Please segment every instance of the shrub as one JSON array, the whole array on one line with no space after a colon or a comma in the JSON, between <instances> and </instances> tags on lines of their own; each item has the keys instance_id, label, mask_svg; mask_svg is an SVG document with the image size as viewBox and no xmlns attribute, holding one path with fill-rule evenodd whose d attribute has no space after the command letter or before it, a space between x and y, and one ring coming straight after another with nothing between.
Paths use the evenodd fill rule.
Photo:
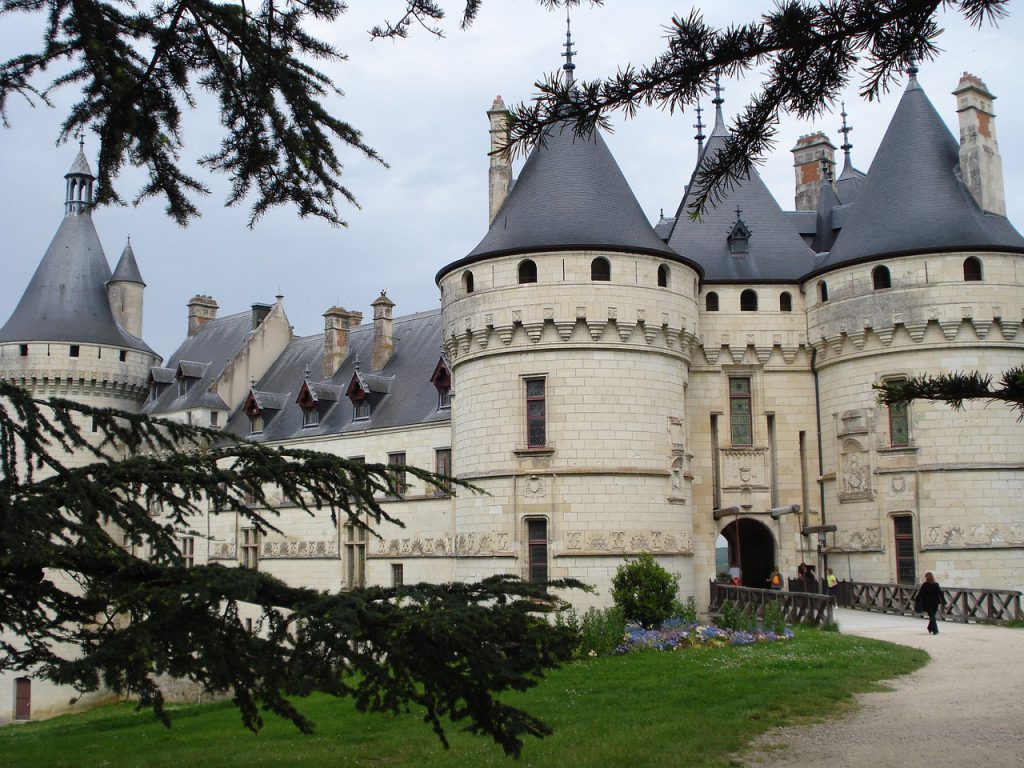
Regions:
<instances>
[{"instance_id":1,"label":"shrub","mask_svg":"<svg viewBox=\"0 0 1024 768\"><path fill-rule=\"evenodd\" d=\"M752 612L747 608L741 608L733 601L727 600L722 603L720 610L720 616L715 623L722 628L730 629L747 632L754 630L756 626L756 618Z\"/></svg>"},{"instance_id":2,"label":"shrub","mask_svg":"<svg viewBox=\"0 0 1024 768\"><path fill-rule=\"evenodd\" d=\"M775 600L765 605L763 617L763 623L766 629L772 630L777 634L782 634L785 629L785 618L780 603Z\"/></svg>"},{"instance_id":3,"label":"shrub","mask_svg":"<svg viewBox=\"0 0 1024 768\"><path fill-rule=\"evenodd\" d=\"M680 620L686 624L696 624L698 618L696 605L694 597L690 596L685 604L677 600L673 601L672 616Z\"/></svg>"},{"instance_id":4,"label":"shrub","mask_svg":"<svg viewBox=\"0 0 1024 768\"><path fill-rule=\"evenodd\" d=\"M678 590L679 576L671 574L659 564L655 560L649 553L643 553L619 566L612 580L612 594L615 604L621 609L626 620L638 623L645 628L651 628L671 617Z\"/></svg>"},{"instance_id":5,"label":"shrub","mask_svg":"<svg viewBox=\"0 0 1024 768\"><path fill-rule=\"evenodd\" d=\"M602 610L591 608L583 617L580 629L580 644L576 653L581 657L611 655L623 641L626 628L626 621L621 609L616 606Z\"/></svg>"}]
</instances>

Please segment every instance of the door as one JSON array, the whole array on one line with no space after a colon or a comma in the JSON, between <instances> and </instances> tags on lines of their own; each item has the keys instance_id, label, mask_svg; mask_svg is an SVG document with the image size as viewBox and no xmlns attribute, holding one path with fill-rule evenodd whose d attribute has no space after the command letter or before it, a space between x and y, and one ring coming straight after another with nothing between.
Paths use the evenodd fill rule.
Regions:
<instances>
[{"instance_id":1,"label":"door","mask_svg":"<svg viewBox=\"0 0 1024 768\"><path fill-rule=\"evenodd\" d=\"M16 679L15 684L16 688L15 697L15 720L29 720L31 715L31 679L22 677Z\"/></svg>"}]
</instances>

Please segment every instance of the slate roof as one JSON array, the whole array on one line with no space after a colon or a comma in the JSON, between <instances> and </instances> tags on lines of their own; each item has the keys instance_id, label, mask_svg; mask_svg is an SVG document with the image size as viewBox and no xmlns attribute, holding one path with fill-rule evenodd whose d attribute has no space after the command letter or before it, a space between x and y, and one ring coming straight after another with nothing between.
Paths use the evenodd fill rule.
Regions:
<instances>
[{"instance_id":1,"label":"slate roof","mask_svg":"<svg viewBox=\"0 0 1024 768\"><path fill-rule=\"evenodd\" d=\"M302 409L296 401L308 371L320 372L324 343L324 334L294 338L253 389L263 397L270 393L286 397L280 410L264 414L263 432L249 436L249 420L241 408L232 415L226 427L227 431L259 441L272 441L450 421L449 409L438 409L439 399L431 378L441 354L442 330L440 311L434 310L395 319L393 324L394 352L383 370L371 373L367 371L371 357L373 330L372 322L350 329L348 333L349 353L330 381L309 381L309 388L318 394L319 424L303 428ZM346 390L355 373L358 360L359 376L373 394L369 419L353 421L353 405L347 396L336 396ZM336 397L321 397L329 393Z\"/></svg>"},{"instance_id":2,"label":"slate roof","mask_svg":"<svg viewBox=\"0 0 1024 768\"><path fill-rule=\"evenodd\" d=\"M94 344L133 349L156 355L145 342L124 330L114 319L109 303L106 284L111 278L111 272L90 213L70 213L65 216L13 313L0 330L0 342L23 342L42 341Z\"/></svg>"},{"instance_id":3,"label":"slate roof","mask_svg":"<svg viewBox=\"0 0 1024 768\"><path fill-rule=\"evenodd\" d=\"M226 410L228 406L219 395L208 391L210 386L220 377L229 360L233 360L252 331L251 311L209 320L199 327L195 335L185 339L163 369L153 368L150 372L151 377L159 383L164 383L166 375L163 371L171 371L171 381L176 381L177 369L181 366L186 375L199 374L188 392L179 396L173 384L165 389L155 402L147 402L144 411L151 414L169 413L194 408L207 408Z\"/></svg>"},{"instance_id":4,"label":"slate roof","mask_svg":"<svg viewBox=\"0 0 1024 768\"><path fill-rule=\"evenodd\" d=\"M489 257L553 250L596 249L631 253L646 253L676 261L685 261L657 236L599 132L595 131L589 138L574 137L571 125L565 124L554 129L531 152L517 180L480 243L464 258L446 266L437 273L437 280L450 271Z\"/></svg>"},{"instance_id":5,"label":"slate roof","mask_svg":"<svg viewBox=\"0 0 1024 768\"><path fill-rule=\"evenodd\" d=\"M986 250L1024 252L1024 240L1005 217L983 212L959 176L959 146L915 78L911 76L900 103L884 136L859 193L831 250L808 277L844 264L903 254L963 250Z\"/></svg>"},{"instance_id":6,"label":"slate roof","mask_svg":"<svg viewBox=\"0 0 1024 768\"><path fill-rule=\"evenodd\" d=\"M813 267L813 252L801 236L799 228L810 223L784 213L755 169L751 169L750 176L725 194L722 200L697 222L689 217L688 208L697 191L695 179L706 158L711 157L723 147L727 136L719 109L715 127L701 155L676 214L668 245L684 257L702 266L706 282L792 282ZM749 253L731 254L727 238L737 221L737 207L743 221L750 230Z\"/></svg>"},{"instance_id":7,"label":"slate roof","mask_svg":"<svg viewBox=\"0 0 1024 768\"><path fill-rule=\"evenodd\" d=\"M139 283L146 286L139 269L129 240L126 245L111 277L109 281L132 282Z\"/></svg>"}]
</instances>

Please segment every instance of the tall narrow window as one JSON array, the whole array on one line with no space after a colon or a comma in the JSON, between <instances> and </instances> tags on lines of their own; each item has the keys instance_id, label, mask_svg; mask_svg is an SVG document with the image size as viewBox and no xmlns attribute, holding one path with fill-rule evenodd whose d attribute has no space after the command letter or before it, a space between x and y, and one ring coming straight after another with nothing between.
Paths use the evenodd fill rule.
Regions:
<instances>
[{"instance_id":1,"label":"tall narrow window","mask_svg":"<svg viewBox=\"0 0 1024 768\"><path fill-rule=\"evenodd\" d=\"M898 584L916 584L916 569L914 547L913 520L910 515L893 516L894 532L894 537L897 579Z\"/></svg>"},{"instance_id":2,"label":"tall narrow window","mask_svg":"<svg viewBox=\"0 0 1024 768\"><path fill-rule=\"evenodd\" d=\"M741 311L758 311L758 297L756 291L750 289L746 289L741 293L740 300L740 307Z\"/></svg>"},{"instance_id":3,"label":"tall narrow window","mask_svg":"<svg viewBox=\"0 0 1024 768\"><path fill-rule=\"evenodd\" d=\"M897 403L888 406L889 433L890 447L904 447L909 446L910 442L909 435L909 413L907 403Z\"/></svg>"},{"instance_id":4,"label":"tall narrow window","mask_svg":"<svg viewBox=\"0 0 1024 768\"><path fill-rule=\"evenodd\" d=\"M591 264L591 281L610 281L611 277L611 266L609 260L603 257L596 257Z\"/></svg>"},{"instance_id":5,"label":"tall narrow window","mask_svg":"<svg viewBox=\"0 0 1024 768\"><path fill-rule=\"evenodd\" d=\"M729 378L730 414L731 442L735 446L749 446L753 445L752 432L751 379L746 377L742 378Z\"/></svg>"},{"instance_id":6,"label":"tall narrow window","mask_svg":"<svg viewBox=\"0 0 1024 768\"><path fill-rule=\"evenodd\" d=\"M261 413L253 413L249 415L250 423L249 434L255 434L262 433L263 429L263 418Z\"/></svg>"},{"instance_id":7,"label":"tall narrow window","mask_svg":"<svg viewBox=\"0 0 1024 768\"><path fill-rule=\"evenodd\" d=\"M181 565L186 568L191 568L194 564L194 537L182 537L180 546L181 558Z\"/></svg>"},{"instance_id":8,"label":"tall narrow window","mask_svg":"<svg viewBox=\"0 0 1024 768\"><path fill-rule=\"evenodd\" d=\"M519 263L518 270L518 281L520 284L533 283L537 283L537 268L536 264L533 260L527 259Z\"/></svg>"},{"instance_id":9,"label":"tall narrow window","mask_svg":"<svg viewBox=\"0 0 1024 768\"><path fill-rule=\"evenodd\" d=\"M392 478L394 485L394 492L400 496L406 493L408 489L407 473L403 466L406 464L406 454L403 452L388 453L388 462L389 466L392 470Z\"/></svg>"},{"instance_id":10,"label":"tall narrow window","mask_svg":"<svg viewBox=\"0 0 1024 768\"><path fill-rule=\"evenodd\" d=\"M979 281L983 280L982 267L981 261L975 257L967 257L963 263L963 277L964 281Z\"/></svg>"},{"instance_id":11,"label":"tall narrow window","mask_svg":"<svg viewBox=\"0 0 1024 768\"><path fill-rule=\"evenodd\" d=\"M657 278L659 287L666 288L670 286L670 268L666 265L662 264L658 268Z\"/></svg>"},{"instance_id":12,"label":"tall narrow window","mask_svg":"<svg viewBox=\"0 0 1024 768\"><path fill-rule=\"evenodd\" d=\"M548 579L548 544L547 523L546 519L527 519L528 572L528 581L535 583L546 583Z\"/></svg>"},{"instance_id":13,"label":"tall narrow window","mask_svg":"<svg viewBox=\"0 0 1024 768\"><path fill-rule=\"evenodd\" d=\"M219 411L211 410L210 415L210 426L215 427L219 426Z\"/></svg>"},{"instance_id":14,"label":"tall narrow window","mask_svg":"<svg viewBox=\"0 0 1024 768\"><path fill-rule=\"evenodd\" d=\"M366 528L348 522L344 528L347 583L346 586L350 589L361 588L365 586L366 538Z\"/></svg>"},{"instance_id":15,"label":"tall narrow window","mask_svg":"<svg viewBox=\"0 0 1024 768\"><path fill-rule=\"evenodd\" d=\"M14 719L23 721L31 719L31 679L27 677L20 677L15 679L15 706Z\"/></svg>"},{"instance_id":16,"label":"tall narrow window","mask_svg":"<svg viewBox=\"0 0 1024 768\"><path fill-rule=\"evenodd\" d=\"M370 418L371 410L369 401L365 399L353 401L353 421L366 420Z\"/></svg>"},{"instance_id":17,"label":"tall narrow window","mask_svg":"<svg viewBox=\"0 0 1024 768\"><path fill-rule=\"evenodd\" d=\"M435 473L439 475L451 476L451 448L435 450ZM447 496L451 494L451 483L445 482L440 485L436 486L434 492L434 496Z\"/></svg>"},{"instance_id":18,"label":"tall narrow window","mask_svg":"<svg viewBox=\"0 0 1024 768\"><path fill-rule=\"evenodd\" d=\"M719 295L715 292L710 292L706 294L705 303L706 311L713 312L719 311Z\"/></svg>"},{"instance_id":19,"label":"tall narrow window","mask_svg":"<svg viewBox=\"0 0 1024 768\"><path fill-rule=\"evenodd\" d=\"M889 269L885 266L878 266L872 270L872 282L874 290L878 290L891 288L891 275Z\"/></svg>"},{"instance_id":20,"label":"tall narrow window","mask_svg":"<svg viewBox=\"0 0 1024 768\"><path fill-rule=\"evenodd\" d=\"M391 564L392 587L400 587L404 585L404 568L403 564Z\"/></svg>"},{"instance_id":21,"label":"tall narrow window","mask_svg":"<svg viewBox=\"0 0 1024 768\"><path fill-rule=\"evenodd\" d=\"M819 301L823 303L827 302L829 299L827 283L824 281L819 281L818 286Z\"/></svg>"},{"instance_id":22,"label":"tall narrow window","mask_svg":"<svg viewBox=\"0 0 1024 768\"><path fill-rule=\"evenodd\" d=\"M463 273L462 279L463 285L463 289L466 294L470 294L474 292L475 287L474 280L474 274L468 270Z\"/></svg>"},{"instance_id":23,"label":"tall narrow window","mask_svg":"<svg viewBox=\"0 0 1024 768\"><path fill-rule=\"evenodd\" d=\"M792 312L792 295L788 292L782 292L780 295L780 311L785 312Z\"/></svg>"},{"instance_id":24,"label":"tall narrow window","mask_svg":"<svg viewBox=\"0 0 1024 768\"><path fill-rule=\"evenodd\" d=\"M241 531L240 554L240 560L242 567L253 569L258 569L259 539L259 532L254 528L243 528Z\"/></svg>"},{"instance_id":25,"label":"tall narrow window","mask_svg":"<svg viewBox=\"0 0 1024 768\"><path fill-rule=\"evenodd\" d=\"M542 447L546 446L546 417L545 382L543 378L525 380L526 390L527 443L529 448Z\"/></svg>"}]
</instances>

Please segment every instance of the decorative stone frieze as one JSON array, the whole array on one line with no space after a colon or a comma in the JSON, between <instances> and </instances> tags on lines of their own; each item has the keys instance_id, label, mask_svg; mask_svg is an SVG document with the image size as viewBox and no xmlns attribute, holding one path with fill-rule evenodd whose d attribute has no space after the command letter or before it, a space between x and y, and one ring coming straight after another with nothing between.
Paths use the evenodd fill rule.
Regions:
<instances>
[{"instance_id":1,"label":"decorative stone frieze","mask_svg":"<svg viewBox=\"0 0 1024 768\"><path fill-rule=\"evenodd\" d=\"M303 541L293 540L283 541L263 541L259 558L268 560L283 559L337 559L339 555L338 543L334 540Z\"/></svg>"},{"instance_id":2,"label":"decorative stone frieze","mask_svg":"<svg viewBox=\"0 0 1024 768\"><path fill-rule=\"evenodd\" d=\"M209 560L223 560L236 561L238 560L236 543L232 542L215 542L211 544Z\"/></svg>"},{"instance_id":3,"label":"decorative stone frieze","mask_svg":"<svg viewBox=\"0 0 1024 768\"><path fill-rule=\"evenodd\" d=\"M562 554L570 556L618 556L644 553L693 555L692 537L688 532L651 530L584 531L576 530L568 532L565 536L565 550Z\"/></svg>"},{"instance_id":4,"label":"decorative stone frieze","mask_svg":"<svg viewBox=\"0 0 1024 768\"><path fill-rule=\"evenodd\" d=\"M507 532L470 533L453 536L416 536L376 540L375 550L369 553L367 557L473 557L500 556L507 557L513 555L511 534Z\"/></svg>"},{"instance_id":5,"label":"decorative stone frieze","mask_svg":"<svg viewBox=\"0 0 1024 768\"><path fill-rule=\"evenodd\" d=\"M953 550L967 548L1014 548L1024 546L1024 523L1013 523L1011 524L974 524L935 526L928 526L925 530L921 549L930 550Z\"/></svg>"},{"instance_id":6,"label":"decorative stone frieze","mask_svg":"<svg viewBox=\"0 0 1024 768\"><path fill-rule=\"evenodd\" d=\"M867 528L851 529L841 528L830 536L834 537L828 551L834 552L881 551L881 529L877 527L865 527Z\"/></svg>"}]
</instances>

